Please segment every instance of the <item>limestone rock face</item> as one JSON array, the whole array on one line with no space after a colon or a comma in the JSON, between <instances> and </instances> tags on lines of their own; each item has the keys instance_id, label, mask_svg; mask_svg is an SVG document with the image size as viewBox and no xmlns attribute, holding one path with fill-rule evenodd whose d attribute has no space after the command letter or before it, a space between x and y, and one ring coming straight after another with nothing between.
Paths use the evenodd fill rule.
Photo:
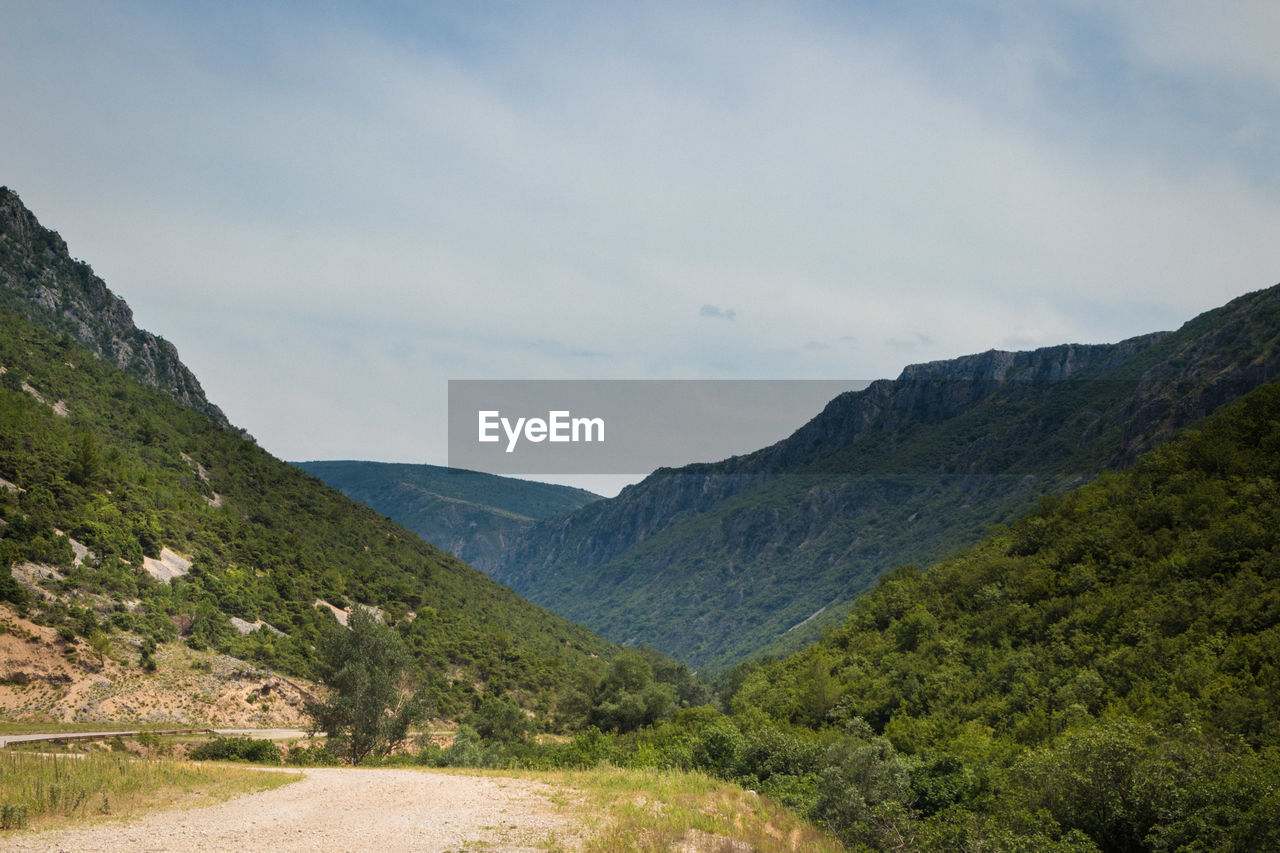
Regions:
<instances>
[{"instance_id":1,"label":"limestone rock face","mask_svg":"<svg viewBox=\"0 0 1280 853\"><path fill-rule=\"evenodd\" d=\"M906 367L899 377L840 395L786 439L752 453L719 462L658 471L612 498L536 523L504 548L487 571L526 597L621 643L648 643L693 665L727 666L763 651L803 624L814 631L847 611L848 603L884 572L907 562L925 565L983 537L992 524L1010 522L1026 512L1040 496L1063 492L1109 469L1119 469L1219 407L1280 375L1280 290L1280 285L1250 294L1194 319L1174 332L1156 332L1113 344L1065 344L1022 352L991 351Z\"/></svg>"},{"instance_id":2,"label":"limestone rock face","mask_svg":"<svg viewBox=\"0 0 1280 853\"><path fill-rule=\"evenodd\" d=\"M64 240L55 232L43 227L13 191L0 186L0 305L53 332L68 334L98 358L106 359L137 379L227 428L231 426L223 412L206 398L199 381L181 361L173 344L135 326L130 306L112 292L88 264L72 258Z\"/></svg>"}]
</instances>

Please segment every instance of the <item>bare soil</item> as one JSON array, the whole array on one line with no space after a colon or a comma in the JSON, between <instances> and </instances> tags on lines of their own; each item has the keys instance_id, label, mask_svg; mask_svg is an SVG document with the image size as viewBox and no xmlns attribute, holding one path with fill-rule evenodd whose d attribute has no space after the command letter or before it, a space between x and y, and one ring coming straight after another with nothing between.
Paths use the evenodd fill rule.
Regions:
<instances>
[{"instance_id":1,"label":"bare soil","mask_svg":"<svg viewBox=\"0 0 1280 853\"><path fill-rule=\"evenodd\" d=\"M9 835L2 844L6 851L79 851L83 853L112 853L123 850L205 853L212 851L377 851L524 851L575 850L580 844L571 822L548 800L554 789L544 783L528 780L399 769L307 768L301 781L270 791L247 795L212 807L158 812L129 823L108 823L90 827Z\"/></svg>"},{"instance_id":2,"label":"bare soil","mask_svg":"<svg viewBox=\"0 0 1280 853\"><path fill-rule=\"evenodd\" d=\"M35 624L0 604L0 719L19 721L135 723L176 727L191 726L297 728L307 724L302 705L319 688L301 680L282 677L251 663L209 651L196 652L179 643L164 643L156 653L157 671L148 673L141 667L139 648L120 638L102 661L82 639L64 643L53 629Z\"/></svg>"}]
</instances>

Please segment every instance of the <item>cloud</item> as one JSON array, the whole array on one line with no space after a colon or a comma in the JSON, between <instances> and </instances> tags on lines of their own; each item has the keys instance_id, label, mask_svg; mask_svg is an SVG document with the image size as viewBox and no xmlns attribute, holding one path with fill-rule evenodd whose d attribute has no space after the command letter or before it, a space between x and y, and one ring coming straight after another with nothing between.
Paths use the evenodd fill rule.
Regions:
<instances>
[{"instance_id":1,"label":"cloud","mask_svg":"<svg viewBox=\"0 0 1280 853\"><path fill-rule=\"evenodd\" d=\"M1243 4L1228 17L1195 7L1060 0L1043 4L669 4L424 7L198 6L130 2L19 5L5 12L0 61L0 111L18 132L0 135L1 177L131 304L140 323L175 341L213 398L276 453L293 458L362 454L437 462L443 445L423 411L441 406L447 378L894 377L905 360L946 358L1010 342L1107 341L1169 326L1279 277L1280 182L1272 163L1280 111L1280 67L1267 42L1269 4ZM712 288L718 302L690 312L690 300ZM377 411L376 418L348 417L353 406ZM824 349L803 342L858 341Z\"/></svg>"},{"instance_id":2,"label":"cloud","mask_svg":"<svg viewBox=\"0 0 1280 853\"><path fill-rule=\"evenodd\" d=\"M897 350L908 351L916 351L928 349L935 342L927 335L919 331L899 337L886 338L883 345Z\"/></svg>"},{"instance_id":3,"label":"cloud","mask_svg":"<svg viewBox=\"0 0 1280 853\"><path fill-rule=\"evenodd\" d=\"M734 320L737 312L733 309L723 309L711 304L703 304L699 311L699 316L707 318Z\"/></svg>"}]
</instances>

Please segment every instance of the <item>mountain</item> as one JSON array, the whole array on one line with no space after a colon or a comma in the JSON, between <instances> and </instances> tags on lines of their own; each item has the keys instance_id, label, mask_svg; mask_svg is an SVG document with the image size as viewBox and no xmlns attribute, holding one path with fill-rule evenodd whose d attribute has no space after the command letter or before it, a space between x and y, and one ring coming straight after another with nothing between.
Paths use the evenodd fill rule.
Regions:
<instances>
[{"instance_id":1,"label":"mountain","mask_svg":"<svg viewBox=\"0 0 1280 853\"><path fill-rule=\"evenodd\" d=\"M602 498L586 490L429 465L347 461L312 461L293 464L412 531L433 544L481 570L488 571L505 548L540 519L573 511Z\"/></svg>"},{"instance_id":2,"label":"mountain","mask_svg":"<svg viewBox=\"0 0 1280 853\"><path fill-rule=\"evenodd\" d=\"M1280 373L1280 286L1245 296L1185 324L1176 332L1156 333L1109 345L1065 345L1018 353L997 351L907 367L898 378L839 396L793 435L769 448L718 463L660 470L615 497L539 523L502 555L490 574L529 598L622 644L648 643L694 666L723 667L765 650L777 653L799 649L841 618L878 576L901 563L930 563L982 538L992 525L1014 520L1042 496L1080 485L1108 468L1124 467L1189 424Z\"/></svg>"},{"instance_id":3,"label":"mountain","mask_svg":"<svg viewBox=\"0 0 1280 853\"><path fill-rule=\"evenodd\" d=\"M88 264L72 258L64 240L57 233L42 226L11 189L0 186L0 305L55 335L66 333L97 358L106 360L138 380L224 427L231 427L223 412L206 398L198 380L181 361L172 343L135 327L131 309L105 285Z\"/></svg>"},{"instance_id":4,"label":"mountain","mask_svg":"<svg viewBox=\"0 0 1280 853\"><path fill-rule=\"evenodd\" d=\"M20 283L29 286L37 307L16 312L0 306L0 602L41 625L57 629L69 656L104 638L120 652L144 667L157 646L181 641L194 649L215 649L301 677L312 675L321 627L346 619L353 606L369 607L393 627L411 651L440 716L456 717L469 710L482 690L504 694L546 717L570 676L612 659L619 650L599 637L520 598L511 590L291 465L276 459L213 416L192 376L184 395L134 378L142 370L148 380L191 376L168 345L127 325L127 308L80 264L67 260L65 246L6 194L6 303L21 303L12 287L14 258L22 260ZM27 319L30 314L57 320L56 335ZM0 688L25 687L0 671ZM146 362L147 353L167 354L166 360ZM55 673L47 689L64 689Z\"/></svg>"},{"instance_id":5,"label":"mountain","mask_svg":"<svg viewBox=\"0 0 1280 853\"><path fill-rule=\"evenodd\" d=\"M860 798L817 800L816 815L852 843L878 850L1275 850L1280 838L1280 526L1280 382L1269 382L1139 460L1138 464L1057 498L1044 498L1034 512L976 546L923 571L900 566L856 602L847 620L812 647L779 662L743 666L733 705L743 726L764 719L788 732L855 733L861 762L850 773L876 811ZM768 766L742 755L762 782L761 790L805 803L804 785L820 790L830 782L793 758Z\"/></svg>"}]
</instances>

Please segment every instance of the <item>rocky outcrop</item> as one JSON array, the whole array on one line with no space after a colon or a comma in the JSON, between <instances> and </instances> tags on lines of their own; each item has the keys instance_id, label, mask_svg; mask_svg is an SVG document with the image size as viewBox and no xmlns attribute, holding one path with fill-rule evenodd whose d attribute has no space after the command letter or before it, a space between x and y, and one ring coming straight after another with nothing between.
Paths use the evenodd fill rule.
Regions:
<instances>
[{"instance_id":1,"label":"rocky outcrop","mask_svg":"<svg viewBox=\"0 0 1280 853\"><path fill-rule=\"evenodd\" d=\"M173 344L135 326L131 309L84 262L73 259L64 240L56 232L43 227L12 190L0 186L0 305L53 332L68 334L97 358L106 359L137 379L202 414L220 426L231 427L223 412L206 398L198 380L182 362Z\"/></svg>"},{"instance_id":2,"label":"rocky outcrop","mask_svg":"<svg viewBox=\"0 0 1280 853\"><path fill-rule=\"evenodd\" d=\"M1025 352L990 352L906 367L898 378L839 396L788 438L758 452L719 462L657 472L615 497L535 525L491 566L491 575L527 597L620 642L647 642L690 663L730 664L825 606L829 618L884 571L905 562L927 562L982 536L990 524L1015 519L1042 494L1069 488L1107 469L1119 468L1227 402L1280 375L1280 292L1279 286L1242 297L1171 332L1155 333L1108 345L1067 344Z\"/></svg>"}]
</instances>

